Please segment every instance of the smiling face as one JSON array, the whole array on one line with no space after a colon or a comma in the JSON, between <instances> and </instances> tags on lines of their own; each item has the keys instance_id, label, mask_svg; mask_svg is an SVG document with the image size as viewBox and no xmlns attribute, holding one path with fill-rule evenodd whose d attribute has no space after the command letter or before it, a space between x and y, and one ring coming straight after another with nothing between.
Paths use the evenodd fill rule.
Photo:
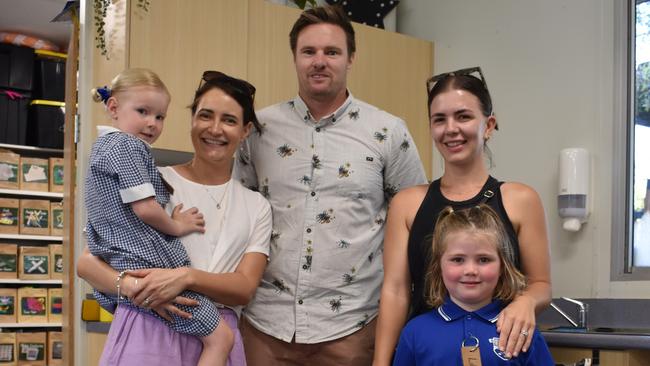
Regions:
<instances>
[{"instance_id":1,"label":"smiling face","mask_svg":"<svg viewBox=\"0 0 650 366\"><path fill-rule=\"evenodd\" d=\"M501 268L500 259L497 249L494 236L481 231L459 231L450 233L445 240L446 248L441 258L441 271L444 284L451 299L462 308L468 311L475 311L491 302L499 280Z\"/></svg>"},{"instance_id":2,"label":"smiling face","mask_svg":"<svg viewBox=\"0 0 650 366\"><path fill-rule=\"evenodd\" d=\"M455 164L468 164L482 162L482 155L485 143L495 128L496 120L494 116L487 117L482 113L478 98L467 90L451 89L437 95L432 101L430 107L430 125L432 138L438 150L442 155L446 163Z\"/></svg>"},{"instance_id":3,"label":"smiling face","mask_svg":"<svg viewBox=\"0 0 650 366\"><path fill-rule=\"evenodd\" d=\"M218 88L212 88L203 95L198 103L196 110L192 118L191 136L195 152L195 158L211 162L223 162L230 164L233 156L240 143L249 135L253 123L243 121L243 110L236 100Z\"/></svg>"},{"instance_id":4,"label":"smiling face","mask_svg":"<svg viewBox=\"0 0 650 366\"><path fill-rule=\"evenodd\" d=\"M127 89L118 93L107 101L107 109L112 120L114 127L126 133L131 134L152 145L158 138L162 132L163 124L167 111L170 100L169 95L164 91L158 88L150 86L135 86Z\"/></svg>"},{"instance_id":5,"label":"smiling face","mask_svg":"<svg viewBox=\"0 0 650 366\"><path fill-rule=\"evenodd\" d=\"M323 101L330 101L345 100L347 80L347 73L352 64L353 56L348 54L345 32L338 26L327 23L320 23L307 26L298 34L294 59L299 85L299 93L302 98Z\"/></svg>"}]
</instances>

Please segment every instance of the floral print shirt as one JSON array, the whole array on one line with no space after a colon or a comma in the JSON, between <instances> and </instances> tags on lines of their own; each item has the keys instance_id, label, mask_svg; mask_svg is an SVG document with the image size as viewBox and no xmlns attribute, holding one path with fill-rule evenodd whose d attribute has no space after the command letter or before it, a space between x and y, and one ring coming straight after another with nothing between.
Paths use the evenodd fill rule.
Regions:
<instances>
[{"instance_id":1,"label":"floral print shirt","mask_svg":"<svg viewBox=\"0 0 650 366\"><path fill-rule=\"evenodd\" d=\"M417 150L404 122L398 118L354 98L348 93L348 98L338 110L318 121L314 120L300 97L264 109L257 114L263 125L263 134L253 132L238 152L235 163L235 176L245 185L262 193L272 203L273 225L269 263L254 299L245 310L246 319L259 330L287 342L295 338L296 343L317 343L340 338L356 331L376 316L383 274L382 261L383 237L388 202L400 189L427 182Z\"/></svg>"}]
</instances>

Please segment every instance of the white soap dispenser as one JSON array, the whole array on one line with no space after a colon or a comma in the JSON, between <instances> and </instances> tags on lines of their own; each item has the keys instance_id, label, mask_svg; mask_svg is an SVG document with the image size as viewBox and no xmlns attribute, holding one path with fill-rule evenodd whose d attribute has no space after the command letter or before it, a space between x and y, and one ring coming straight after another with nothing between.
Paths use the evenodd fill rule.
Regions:
<instances>
[{"instance_id":1,"label":"white soap dispenser","mask_svg":"<svg viewBox=\"0 0 650 366\"><path fill-rule=\"evenodd\" d=\"M590 161L588 150L581 148L568 148L562 150L560 154L559 175L559 184L558 205L559 215L563 220L563 229L570 231L578 231L583 223L585 223L589 214Z\"/></svg>"}]
</instances>

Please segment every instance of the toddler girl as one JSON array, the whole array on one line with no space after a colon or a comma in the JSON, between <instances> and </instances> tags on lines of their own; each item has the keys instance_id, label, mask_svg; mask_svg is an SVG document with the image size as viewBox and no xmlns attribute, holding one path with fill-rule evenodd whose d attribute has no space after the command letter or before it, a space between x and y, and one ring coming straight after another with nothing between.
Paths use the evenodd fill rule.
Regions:
<instances>
[{"instance_id":1,"label":"toddler girl","mask_svg":"<svg viewBox=\"0 0 650 366\"><path fill-rule=\"evenodd\" d=\"M127 69L114 78L110 87L94 89L94 100L104 102L114 127L103 128L92 148L89 167L85 185L85 201L88 217L86 228L88 246L92 254L98 256L120 272L116 280L118 298L110 298L96 291L96 295L105 307L115 309L117 305L134 305L120 296L120 281L129 270L149 268L174 268L189 266L189 258L178 237L195 232L203 232L204 221L202 215L194 208L181 212L182 205L175 207L170 218L163 208L169 201L169 193L155 165L150 146L160 136L170 99L170 93L156 74L146 69ZM220 324L220 315L214 303L209 299L197 293L186 291L180 295L195 300L200 304L193 307L176 304L179 309L191 314L191 318L184 318L172 313L167 314L173 321L162 319L174 330L200 337L204 346L198 366L225 365L233 342L233 334L226 324ZM146 307L153 301L148 298L143 302Z\"/></svg>"}]
</instances>

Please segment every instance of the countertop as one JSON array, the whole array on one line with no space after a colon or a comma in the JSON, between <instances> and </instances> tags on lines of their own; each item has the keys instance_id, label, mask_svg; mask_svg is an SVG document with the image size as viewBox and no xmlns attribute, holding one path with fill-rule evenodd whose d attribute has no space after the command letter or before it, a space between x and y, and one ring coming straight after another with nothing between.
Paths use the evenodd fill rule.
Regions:
<instances>
[{"instance_id":1,"label":"countertop","mask_svg":"<svg viewBox=\"0 0 650 366\"><path fill-rule=\"evenodd\" d=\"M549 346L564 347L571 347L597 349L615 349L620 350L641 349L650 350L650 329L604 329L600 328L587 330L583 329L574 329L576 330L564 329L562 331L550 330L545 330L542 325L541 335L542 334Z\"/></svg>"}]
</instances>

